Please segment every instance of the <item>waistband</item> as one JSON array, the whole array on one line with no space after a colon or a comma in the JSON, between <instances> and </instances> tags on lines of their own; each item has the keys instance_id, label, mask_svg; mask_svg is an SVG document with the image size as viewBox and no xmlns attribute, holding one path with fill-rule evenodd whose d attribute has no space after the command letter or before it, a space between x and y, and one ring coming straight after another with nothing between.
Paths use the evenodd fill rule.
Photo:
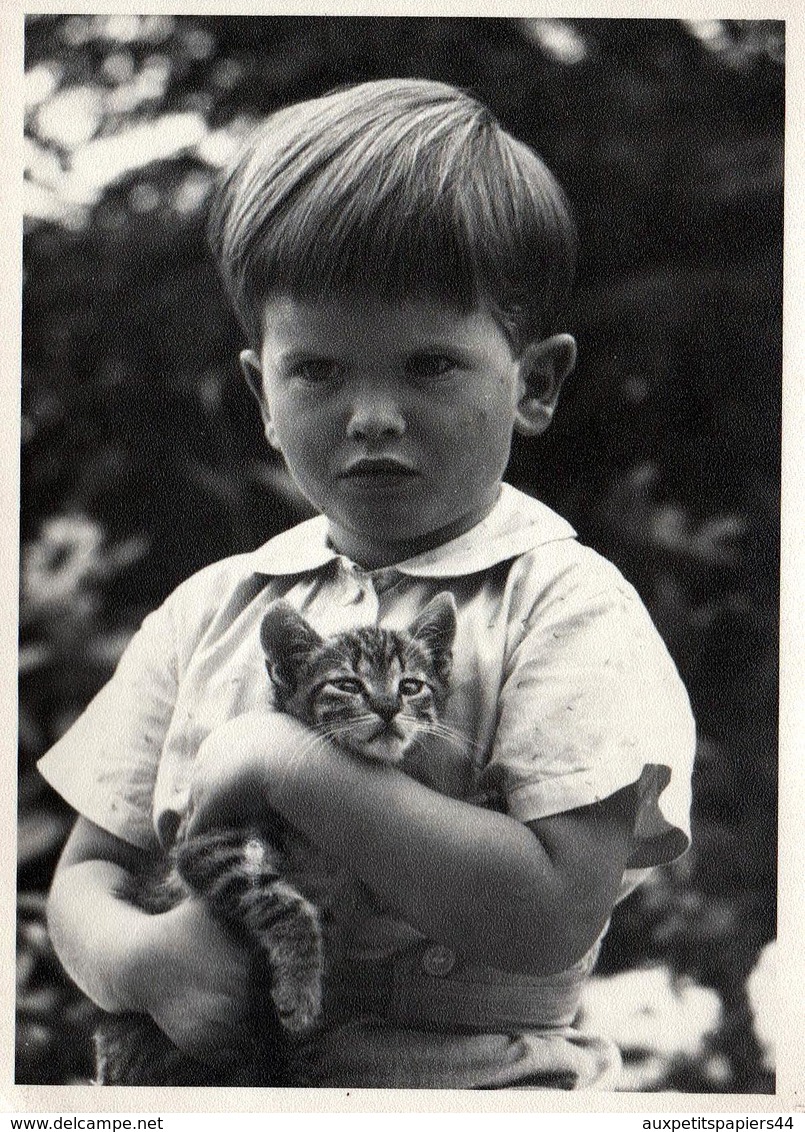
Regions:
<instances>
[{"instance_id":1,"label":"waistband","mask_svg":"<svg viewBox=\"0 0 805 1132\"><path fill-rule=\"evenodd\" d=\"M331 1016L365 1014L373 1015L402 1028L499 1032L571 1026L578 1012L583 986L597 959L600 944L596 944L577 964L562 972L546 976L532 977L463 962L452 950L441 945L421 943L386 958L341 963L328 975L325 1008Z\"/></svg>"}]
</instances>

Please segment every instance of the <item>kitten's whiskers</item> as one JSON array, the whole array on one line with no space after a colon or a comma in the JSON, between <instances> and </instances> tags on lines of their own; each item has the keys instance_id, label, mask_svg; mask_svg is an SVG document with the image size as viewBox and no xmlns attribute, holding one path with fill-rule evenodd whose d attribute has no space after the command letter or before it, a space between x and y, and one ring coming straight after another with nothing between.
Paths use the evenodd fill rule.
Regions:
<instances>
[{"instance_id":1,"label":"kitten's whiskers","mask_svg":"<svg viewBox=\"0 0 805 1132\"><path fill-rule=\"evenodd\" d=\"M470 752L480 750L480 743L472 740L467 733L440 720L433 720L424 722L414 741L423 746L431 736L445 740L450 745L458 749Z\"/></svg>"}]
</instances>

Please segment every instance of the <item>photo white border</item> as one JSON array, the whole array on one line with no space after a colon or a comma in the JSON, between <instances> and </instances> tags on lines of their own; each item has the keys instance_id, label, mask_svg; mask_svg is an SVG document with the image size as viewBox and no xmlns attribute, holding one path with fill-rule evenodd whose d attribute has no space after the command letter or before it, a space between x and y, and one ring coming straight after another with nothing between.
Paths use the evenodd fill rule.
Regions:
<instances>
[{"instance_id":1,"label":"photo white border","mask_svg":"<svg viewBox=\"0 0 805 1132\"><path fill-rule=\"evenodd\" d=\"M0 741L6 820L0 822L0 859L7 882L0 887L0 1004L0 1113L288 1113L324 1116L337 1113L597 1113L793 1113L805 1111L805 921L803 917L805 790L805 611L802 573L805 566L805 486L802 451L805 434L804 348L802 332L805 237L803 85L805 14L796 1L725 3L697 0L669 5L653 0L577 4L539 0L497 3L493 12L479 0L412 3L366 0L326 4L313 0L256 4L142 0L136 3L27 4L3 0L0 12L0 260L3 266L0 284L0 521L6 534L0 541L0 708L4 725ZM138 13L257 15L394 15L780 19L786 21L787 98L786 121L783 488L779 849L779 1028L777 1093L773 1095L574 1093L554 1091L484 1092L425 1090L179 1090L16 1085L13 1080L15 872L16 846L17 611L19 524L21 241L23 20L25 13Z\"/></svg>"}]
</instances>

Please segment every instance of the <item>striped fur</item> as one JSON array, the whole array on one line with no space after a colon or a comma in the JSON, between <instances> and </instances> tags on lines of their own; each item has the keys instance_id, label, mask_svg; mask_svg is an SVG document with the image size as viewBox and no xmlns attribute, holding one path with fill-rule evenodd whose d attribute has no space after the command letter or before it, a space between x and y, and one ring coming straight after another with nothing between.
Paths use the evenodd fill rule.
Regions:
<instances>
[{"instance_id":1,"label":"striped fur","mask_svg":"<svg viewBox=\"0 0 805 1132\"><path fill-rule=\"evenodd\" d=\"M219 1064L203 1063L178 1050L148 1016L137 1014L102 1014L95 1031L96 1083L107 1085L223 1086L288 1084L290 1040L312 1028L320 1012L322 993L322 941L318 911L298 890L281 878L284 862L276 850L257 834L226 830L183 840L180 833L166 872L139 880L128 896L151 915L165 912L193 893L204 897L215 917L237 933L263 960L264 979L269 989L270 1006L257 1004L251 1017L244 1020L247 1053Z\"/></svg>"}]
</instances>

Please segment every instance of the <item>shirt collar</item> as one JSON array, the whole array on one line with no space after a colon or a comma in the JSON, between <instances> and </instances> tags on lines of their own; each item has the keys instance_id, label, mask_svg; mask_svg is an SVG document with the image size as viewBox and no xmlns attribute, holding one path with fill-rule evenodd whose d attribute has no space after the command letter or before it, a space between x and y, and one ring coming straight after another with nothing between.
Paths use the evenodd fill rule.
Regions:
<instances>
[{"instance_id":1,"label":"shirt collar","mask_svg":"<svg viewBox=\"0 0 805 1132\"><path fill-rule=\"evenodd\" d=\"M546 543L576 537L576 532L570 524L544 504L507 484L502 484L500 496L491 512L478 524L460 536L434 549L396 564L395 569L402 574L418 577L456 577L480 572ZM299 574L316 571L334 560L344 558L327 542L328 524L326 516L318 516L274 537L251 555L255 573L273 576Z\"/></svg>"}]
</instances>

